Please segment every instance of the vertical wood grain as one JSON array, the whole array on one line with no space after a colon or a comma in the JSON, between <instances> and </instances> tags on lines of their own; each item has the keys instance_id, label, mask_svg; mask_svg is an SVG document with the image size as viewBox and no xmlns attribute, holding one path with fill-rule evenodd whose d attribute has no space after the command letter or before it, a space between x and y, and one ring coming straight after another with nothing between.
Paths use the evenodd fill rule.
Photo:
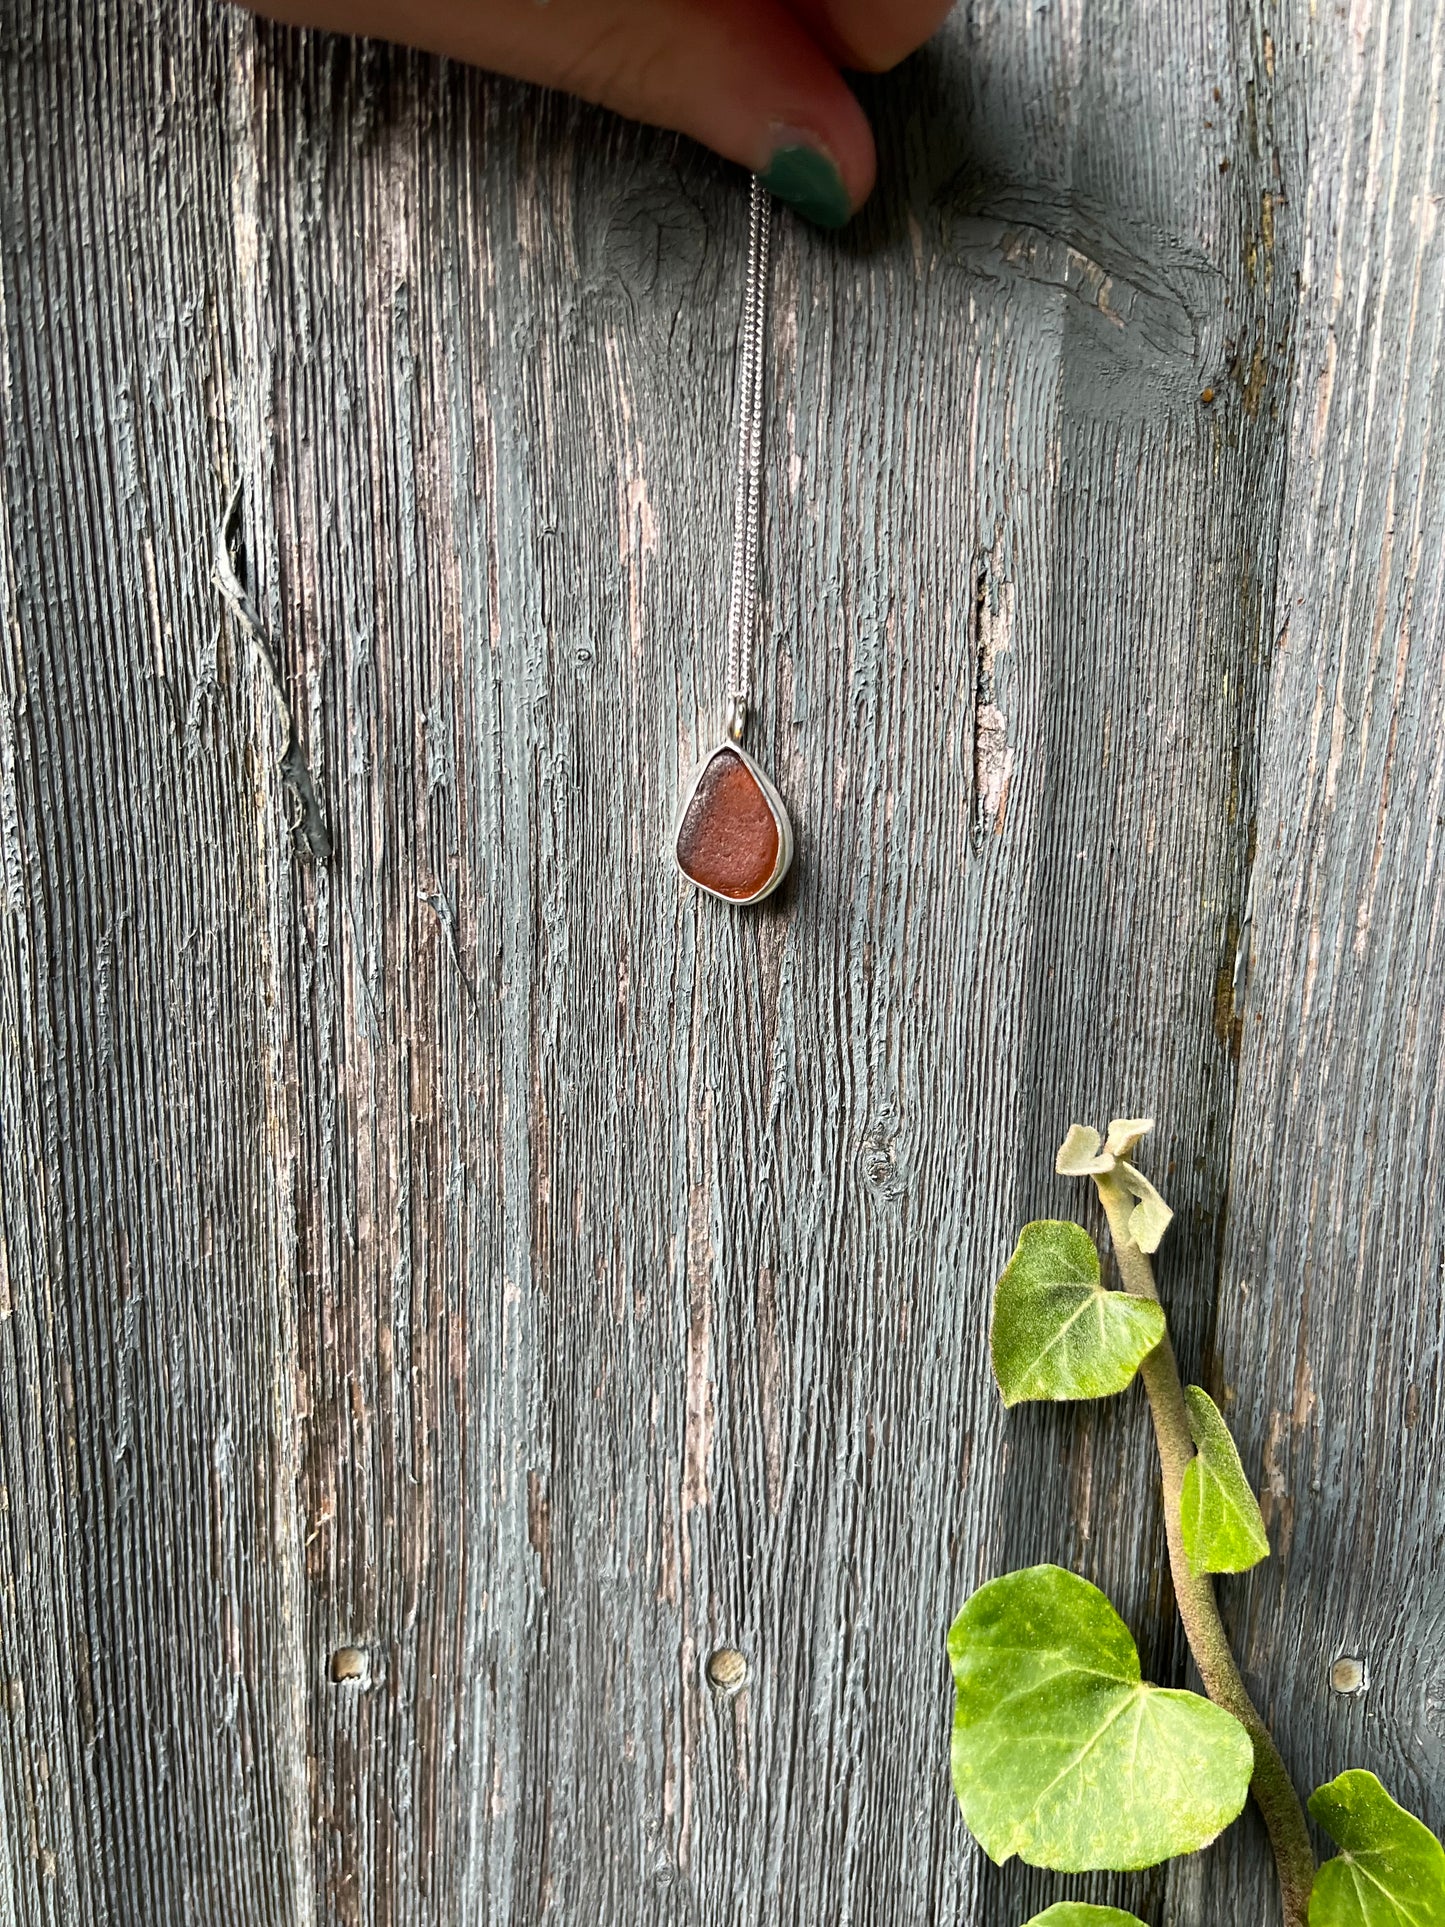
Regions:
<instances>
[{"instance_id":1,"label":"vertical wood grain","mask_svg":"<svg viewBox=\"0 0 1445 1927\"><path fill-rule=\"evenodd\" d=\"M295 1446L288 1418L296 1352L271 1161L281 1093L266 1039L276 988L264 916L275 838L258 817L254 676L225 633L207 577L219 491L231 460L224 398L233 318L225 170L215 135L222 80L216 35L163 10L51 11L6 17L3 62L4 222L0 277L0 437L5 451L0 569L0 839L5 873L0 998L3 1212L0 1234L0 1660L3 1917L15 1922L208 1919L305 1920L308 1874L295 1823L305 1806L307 1740L297 1694L304 1601L293 1579Z\"/></svg>"},{"instance_id":2,"label":"vertical wood grain","mask_svg":"<svg viewBox=\"0 0 1445 1927\"><path fill-rule=\"evenodd\" d=\"M1242 1019L1241 1095L1234 1128L1229 1223L1220 1275L1218 1376L1261 1479L1278 1558L1237 1588L1244 1660L1276 1717L1287 1757L1302 1785L1319 1784L1347 1761L1369 1766L1438 1833L1445 1824L1441 1766L1445 1759L1445 1514L1437 1474L1442 1409L1445 1165L1445 893L1445 583L1441 570L1445 439L1438 394L1445 294L1438 226L1445 162L1441 125L1445 24L1435 9L1405 4L1376 18L1331 16L1316 23L1308 120L1330 133L1311 162L1301 208L1300 364L1289 418L1289 460ZM1345 1697L1331 1690L1331 1665L1346 1656L1363 1664L1365 1690Z\"/></svg>"},{"instance_id":3,"label":"vertical wood grain","mask_svg":"<svg viewBox=\"0 0 1445 1927\"><path fill-rule=\"evenodd\" d=\"M1078 1208L1051 1155L1071 1119L1156 1111L1158 1174L1178 1211L1163 1278L1187 1368L1223 1394L1269 1492L1278 1556L1228 1599L1300 1777L1368 1764L1425 1807L1440 1737L1438 1508L1422 1481L1439 1433L1439 586L1432 571L1439 27L1421 0L1351 20L1210 0L1146 10L972 6L898 75L865 85L885 164L877 202L842 238L777 219L759 741L801 831L797 878L761 916L731 917L679 888L664 846L678 788L717 728L745 193L686 143L443 64L207 11L34 3L4 36L0 587L0 1100L0 1561L0 1921L325 1923L1016 1922L1065 1893L1121 1903L1171 1927L1271 1916L1269 1870L1254 1826L1173 1870L1068 1881L981 1861L947 1790L946 1623L973 1585L1012 1564L1053 1557L1103 1584L1138 1631L1152 1677L1183 1681L1139 1402L1002 1416L984 1356L988 1287L1024 1218ZM302 849L270 687L208 582L217 524L239 481L244 567L327 819L328 854ZM1336 1645L1367 1658L1371 1689L1346 1705L1323 1685ZM748 1664L734 1698L707 1683L720 1646Z\"/></svg>"}]
</instances>

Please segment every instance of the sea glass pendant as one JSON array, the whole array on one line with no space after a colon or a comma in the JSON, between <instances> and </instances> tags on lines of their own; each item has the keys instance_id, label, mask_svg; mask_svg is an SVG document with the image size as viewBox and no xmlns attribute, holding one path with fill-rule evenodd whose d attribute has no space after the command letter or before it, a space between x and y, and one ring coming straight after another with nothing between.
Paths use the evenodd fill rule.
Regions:
<instances>
[{"instance_id":1,"label":"sea glass pendant","mask_svg":"<svg viewBox=\"0 0 1445 1927\"><path fill-rule=\"evenodd\" d=\"M786 808L769 779L735 739L722 742L704 761L683 802L675 837L676 862L686 878L711 895L740 906L762 901L778 886L789 868L793 852L793 838Z\"/></svg>"}]
</instances>

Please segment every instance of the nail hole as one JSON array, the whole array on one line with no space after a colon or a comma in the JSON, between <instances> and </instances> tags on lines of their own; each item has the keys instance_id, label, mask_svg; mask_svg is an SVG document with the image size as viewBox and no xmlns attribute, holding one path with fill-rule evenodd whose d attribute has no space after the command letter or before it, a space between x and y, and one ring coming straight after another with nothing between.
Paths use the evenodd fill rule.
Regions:
<instances>
[{"instance_id":1,"label":"nail hole","mask_svg":"<svg viewBox=\"0 0 1445 1927\"><path fill-rule=\"evenodd\" d=\"M337 1648L331 1658L329 1673L332 1683L366 1686L369 1680L369 1660L365 1650L355 1646L345 1645Z\"/></svg>"},{"instance_id":2,"label":"nail hole","mask_svg":"<svg viewBox=\"0 0 1445 1927\"><path fill-rule=\"evenodd\" d=\"M714 1650L706 1662L706 1676L713 1689L723 1696L732 1697L740 1691L747 1681L748 1665L743 1653L732 1647L721 1647Z\"/></svg>"},{"instance_id":3,"label":"nail hole","mask_svg":"<svg viewBox=\"0 0 1445 1927\"><path fill-rule=\"evenodd\" d=\"M1365 1689L1367 1682L1365 1665L1361 1659L1351 1656L1342 1656L1332 1664L1329 1675L1331 1688L1336 1694L1348 1696L1358 1694Z\"/></svg>"}]
</instances>

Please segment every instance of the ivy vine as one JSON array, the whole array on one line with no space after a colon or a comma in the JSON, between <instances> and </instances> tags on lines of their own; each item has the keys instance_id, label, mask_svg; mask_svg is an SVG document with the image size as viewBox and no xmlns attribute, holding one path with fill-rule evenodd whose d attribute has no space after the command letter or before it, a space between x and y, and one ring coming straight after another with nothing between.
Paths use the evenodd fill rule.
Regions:
<instances>
[{"instance_id":1,"label":"ivy vine","mask_svg":"<svg viewBox=\"0 0 1445 1927\"><path fill-rule=\"evenodd\" d=\"M989 1857L1064 1871L1144 1868L1206 1846L1238 1816L1251 1792L1265 1820L1278 1870L1285 1927L1445 1927L1445 1849L1368 1771L1350 1769L1312 1795L1307 1811L1339 1851L1317 1867L1304 1809L1234 1660L1214 1596L1213 1574L1245 1572L1270 1555L1265 1522L1226 1422L1207 1392L1181 1381L1151 1263L1171 1222L1171 1209L1134 1160L1152 1119L1111 1122L1107 1135L1074 1124L1058 1153L1057 1171L1094 1182L1109 1225L1119 1284L1106 1286L1095 1241L1080 1224L1046 1220L1027 1225L995 1288L991 1334L992 1367L1005 1403L1099 1398L1123 1392L1138 1376L1149 1400L1162 1475L1167 1543L1175 1598L1206 1695L1147 1684L1132 1635L1105 1595L1077 1574L1047 1564L999 1577L975 1591L953 1623L947 1644L956 1690L951 1756L953 1785L965 1820ZM1144 1927L1136 1915L1114 1908L1062 1901L1026 1927Z\"/></svg>"}]
</instances>

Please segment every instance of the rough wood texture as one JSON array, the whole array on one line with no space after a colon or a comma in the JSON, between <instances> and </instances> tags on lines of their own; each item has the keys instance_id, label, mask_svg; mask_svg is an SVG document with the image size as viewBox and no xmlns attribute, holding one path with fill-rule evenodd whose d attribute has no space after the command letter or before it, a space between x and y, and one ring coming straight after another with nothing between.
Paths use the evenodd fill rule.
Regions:
<instances>
[{"instance_id":1,"label":"rough wood texture","mask_svg":"<svg viewBox=\"0 0 1445 1927\"><path fill-rule=\"evenodd\" d=\"M1076 1208L1051 1154L1071 1118L1157 1112L1156 1169L1180 1212L1162 1270L1186 1368L1232 1399L1247 1462L1267 1484L1278 1556L1226 1592L1245 1660L1302 1783L1367 1764L1438 1827L1445 1742L1441 1345L1445 1263L1445 510L1442 9L1180 0L1153 9L973 7L901 74L869 86L886 167L877 203L841 241L777 225L761 746L802 831L796 877L774 909L740 918L680 890L663 848L674 796L718 713L735 337L746 207L740 181L684 144L485 77L170 1L10 0L0 28L0 1921L11 1927L813 1922L1011 1927L1062 1894L1117 1900L1170 1927L1275 1917L1258 1827L1153 1876L1064 1881L980 1861L950 1802L943 1630L974 1583L1026 1558L1074 1563L1119 1601L1157 1678L1180 1678L1139 1403L1003 1418L985 1364L986 1291L1023 1218ZM306 853L263 661L210 582L217 525L240 481L247 585L272 636L327 831ZM715 1696L704 1663L718 1645L747 1656L743 1693ZM1332 1697L1330 1662L1361 1657L1369 1690Z\"/></svg>"}]
</instances>

